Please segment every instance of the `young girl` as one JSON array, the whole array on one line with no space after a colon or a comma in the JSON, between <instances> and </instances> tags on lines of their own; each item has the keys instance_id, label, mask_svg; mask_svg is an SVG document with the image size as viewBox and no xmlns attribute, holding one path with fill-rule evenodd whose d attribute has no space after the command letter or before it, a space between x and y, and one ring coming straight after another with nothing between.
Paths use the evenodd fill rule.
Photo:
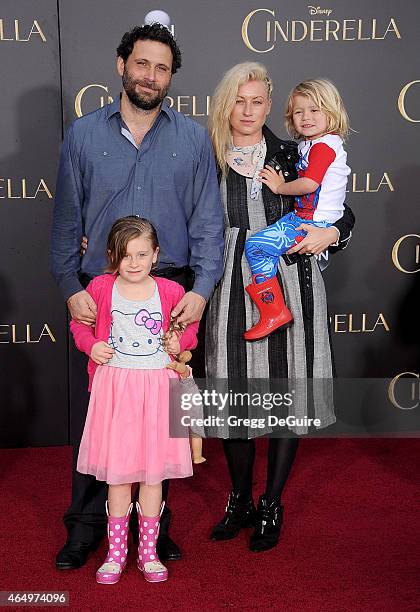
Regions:
<instances>
[{"instance_id":1,"label":"young girl","mask_svg":"<svg viewBox=\"0 0 420 612\"><path fill-rule=\"evenodd\" d=\"M118 581L127 562L127 542L129 517L131 510L131 484L141 482L137 506L139 521L139 544L137 566L148 582L166 581L168 572L157 556L156 546L162 509L162 479L192 476L191 456L188 439L170 439L169 434L169 380L179 376L174 370L165 368L171 361L171 355L196 346L198 323L190 324L181 335L173 334L163 343L163 334L168 330L171 311L184 294L183 288L173 281L151 276L152 267L157 262L159 247L155 229L147 220L135 217L126 217L116 221L109 234L107 246L110 273L96 277L86 288L98 306L95 328L73 321L70 325L77 347L90 357L88 367L91 394L88 412L79 452L77 468L79 472L93 475L109 484L107 508L109 549L103 564L96 573L97 583L114 584Z\"/></svg>"},{"instance_id":2,"label":"young girl","mask_svg":"<svg viewBox=\"0 0 420 612\"><path fill-rule=\"evenodd\" d=\"M347 155L342 146L349 130L348 117L339 93L333 83L325 79L316 79L303 82L294 88L289 96L286 109L286 126L291 136L301 140L298 147L299 157L297 168L299 178L286 183L283 175L276 172L276 168L267 165L260 173L260 178L275 194L296 196L293 212L286 215L273 224L253 235L245 242L245 253L253 275L253 283L245 289L255 303L260 313L260 321L244 334L245 340L255 340L266 336L276 329L291 326L293 318L285 303L276 275L279 257L306 236L305 224L328 228L343 215L347 179L350 169L346 163Z\"/></svg>"}]
</instances>

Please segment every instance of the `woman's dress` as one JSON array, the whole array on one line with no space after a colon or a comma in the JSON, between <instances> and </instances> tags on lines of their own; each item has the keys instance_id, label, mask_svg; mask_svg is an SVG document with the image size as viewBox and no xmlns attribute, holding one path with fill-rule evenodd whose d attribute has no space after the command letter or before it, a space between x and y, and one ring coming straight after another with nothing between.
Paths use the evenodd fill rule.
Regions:
<instances>
[{"instance_id":1,"label":"woman's dress","mask_svg":"<svg viewBox=\"0 0 420 612\"><path fill-rule=\"evenodd\" d=\"M242 176L230 169L226 179L221 180L221 192L225 218L225 233L224 274L211 299L206 322L206 374L209 379L287 379L290 388L295 387L296 391L289 415L320 417L324 427L334 420L332 396L333 361L331 348L325 286L316 258L305 255L295 257L296 262L289 266L280 258L278 277L283 288L286 302L294 317L294 324L286 330L278 330L260 341L246 342L243 338L243 332L259 320L259 312L243 289L251 282L251 275L244 253L245 240L253 233L273 222L293 209L293 198L274 195L264 184L258 200L250 199L250 188L252 180ZM267 160L289 145L280 141L269 131L265 130L267 145ZM268 432L248 430L248 438ZM307 427L292 428L295 433L307 433ZM226 431L220 432L221 437L227 437ZM313 386L307 379L316 379Z\"/></svg>"}]
</instances>

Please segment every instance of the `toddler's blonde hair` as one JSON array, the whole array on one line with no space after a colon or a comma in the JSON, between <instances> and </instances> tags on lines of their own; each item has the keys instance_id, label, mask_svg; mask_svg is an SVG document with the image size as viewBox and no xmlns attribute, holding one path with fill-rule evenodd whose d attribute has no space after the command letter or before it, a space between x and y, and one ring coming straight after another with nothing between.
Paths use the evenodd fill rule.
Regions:
<instances>
[{"instance_id":1,"label":"toddler's blonde hair","mask_svg":"<svg viewBox=\"0 0 420 612\"><path fill-rule=\"evenodd\" d=\"M345 141L349 133L349 118L341 97L336 87L329 79L319 78L304 81L292 89L288 97L285 114L285 125L288 132L293 139L299 139L303 137L296 130L293 123L293 104L295 96L300 95L307 97L321 110L324 112L327 118L327 133L336 133Z\"/></svg>"}]
</instances>

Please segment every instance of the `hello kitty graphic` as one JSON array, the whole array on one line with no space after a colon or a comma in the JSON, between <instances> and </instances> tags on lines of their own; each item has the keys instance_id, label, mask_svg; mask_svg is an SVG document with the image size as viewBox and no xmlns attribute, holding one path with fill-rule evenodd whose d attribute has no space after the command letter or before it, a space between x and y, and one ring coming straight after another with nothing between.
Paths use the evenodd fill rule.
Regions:
<instances>
[{"instance_id":1,"label":"hello kitty graphic","mask_svg":"<svg viewBox=\"0 0 420 612\"><path fill-rule=\"evenodd\" d=\"M112 320L109 341L110 344L117 352L127 356L139 357L140 356L145 357L154 355L163 350L162 343L162 314L159 312L150 312L144 308L135 313L124 313L118 310L111 310Z\"/></svg>"}]
</instances>

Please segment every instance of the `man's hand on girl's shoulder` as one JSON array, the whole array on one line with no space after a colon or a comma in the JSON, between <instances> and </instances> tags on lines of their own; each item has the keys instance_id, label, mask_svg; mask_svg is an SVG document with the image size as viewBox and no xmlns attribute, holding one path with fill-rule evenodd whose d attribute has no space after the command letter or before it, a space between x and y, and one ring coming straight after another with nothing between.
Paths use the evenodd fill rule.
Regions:
<instances>
[{"instance_id":1,"label":"man's hand on girl's shoulder","mask_svg":"<svg viewBox=\"0 0 420 612\"><path fill-rule=\"evenodd\" d=\"M182 323L189 324L201 320L206 304L206 299L199 294L189 290L181 299L171 313L171 317L178 317L178 323Z\"/></svg>"}]
</instances>

